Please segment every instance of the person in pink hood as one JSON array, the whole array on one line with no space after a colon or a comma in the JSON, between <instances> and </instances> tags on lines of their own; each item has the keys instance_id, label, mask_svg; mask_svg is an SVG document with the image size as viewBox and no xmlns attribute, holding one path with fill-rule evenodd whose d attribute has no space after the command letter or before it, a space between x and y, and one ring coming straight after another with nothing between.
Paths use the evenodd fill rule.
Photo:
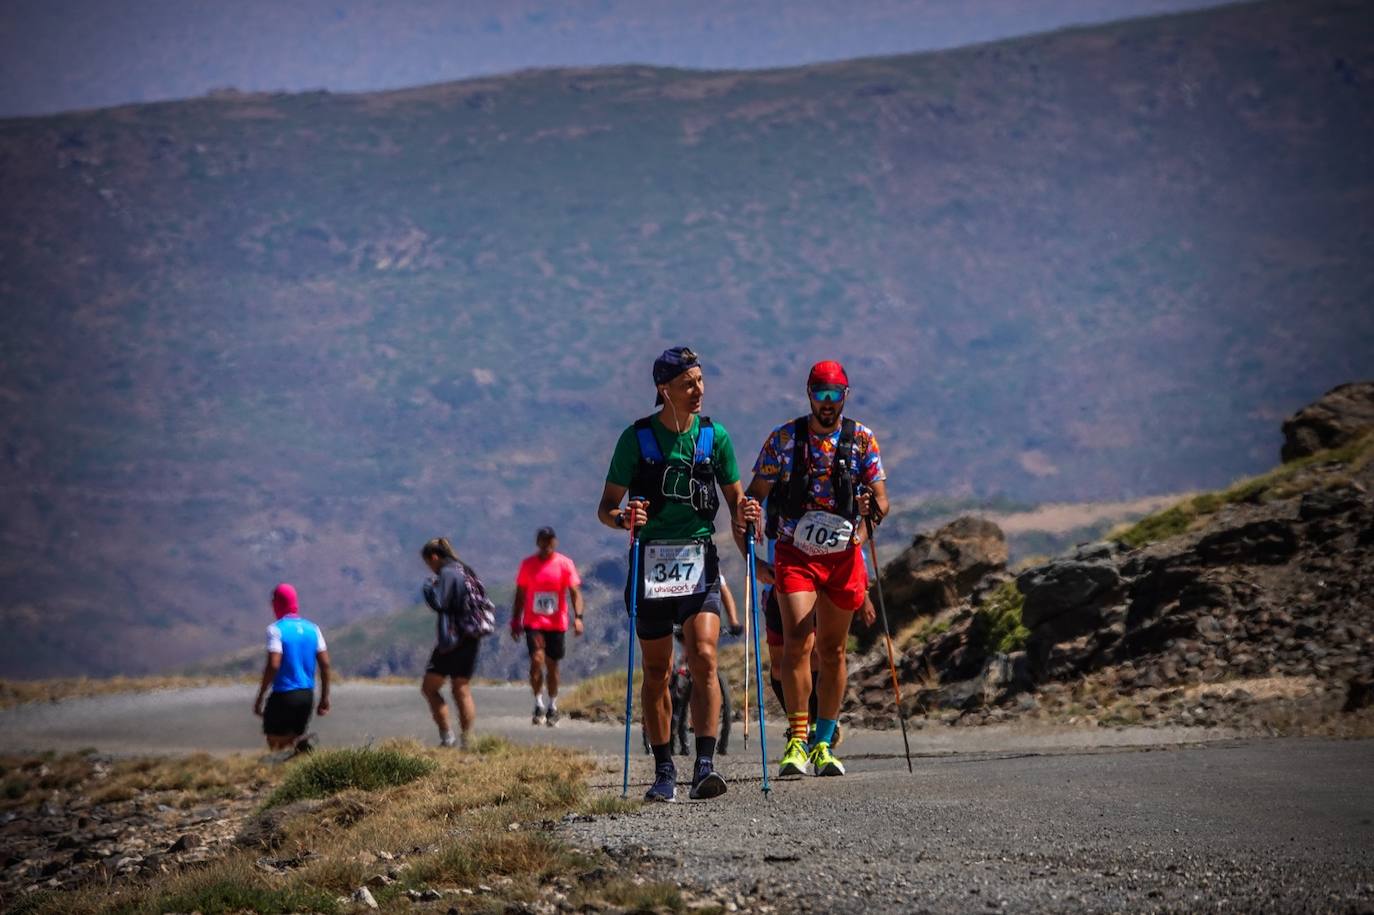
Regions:
<instances>
[{"instance_id":1,"label":"person in pink hood","mask_svg":"<svg viewBox=\"0 0 1374 915\"><path fill-rule=\"evenodd\" d=\"M273 590L271 602L276 621L267 628L267 657L253 713L263 718L263 728L269 748L274 751L294 748L300 753L311 749L304 739L313 706L322 718L330 712L330 662L323 633L317 625L300 616L296 590L291 584L281 583ZM315 682L317 669L321 685L319 703L315 708Z\"/></svg>"}]
</instances>

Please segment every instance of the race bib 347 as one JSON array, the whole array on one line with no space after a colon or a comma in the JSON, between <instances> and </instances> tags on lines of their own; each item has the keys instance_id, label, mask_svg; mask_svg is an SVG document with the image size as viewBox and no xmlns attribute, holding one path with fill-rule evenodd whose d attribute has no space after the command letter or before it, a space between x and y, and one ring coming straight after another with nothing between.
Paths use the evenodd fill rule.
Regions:
<instances>
[{"instance_id":1,"label":"race bib 347","mask_svg":"<svg viewBox=\"0 0 1374 915\"><path fill-rule=\"evenodd\" d=\"M643 570L644 598L649 599L685 596L704 592L706 588L705 573L705 544L698 542L661 542L646 544L644 549Z\"/></svg>"}]
</instances>

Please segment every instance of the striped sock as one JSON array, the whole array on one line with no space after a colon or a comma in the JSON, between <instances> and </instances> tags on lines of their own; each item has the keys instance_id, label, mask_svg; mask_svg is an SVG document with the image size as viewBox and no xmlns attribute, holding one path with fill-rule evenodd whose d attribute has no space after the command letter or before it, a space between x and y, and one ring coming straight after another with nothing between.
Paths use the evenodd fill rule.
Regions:
<instances>
[{"instance_id":1,"label":"striped sock","mask_svg":"<svg viewBox=\"0 0 1374 915\"><path fill-rule=\"evenodd\" d=\"M799 739L805 742L808 736L809 724L809 715L804 711L799 713L790 713L788 716L790 738Z\"/></svg>"}]
</instances>

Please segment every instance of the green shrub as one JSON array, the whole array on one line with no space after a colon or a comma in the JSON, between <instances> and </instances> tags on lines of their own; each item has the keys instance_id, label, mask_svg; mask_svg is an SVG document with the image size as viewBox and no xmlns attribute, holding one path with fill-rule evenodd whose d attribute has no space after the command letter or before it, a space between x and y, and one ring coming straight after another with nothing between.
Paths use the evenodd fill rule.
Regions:
<instances>
[{"instance_id":1,"label":"green shrub","mask_svg":"<svg viewBox=\"0 0 1374 915\"><path fill-rule=\"evenodd\" d=\"M372 748L331 750L317 753L295 767L267 800L264 809L302 799L328 797L348 789L374 790L406 784L424 776L437 768L433 760L388 748Z\"/></svg>"},{"instance_id":2,"label":"green shrub","mask_svg":"<svg viewBox=\"0 0 1374 915\"><path fill-rule=\"evenodd\" d=\"M989 653L1008 653L1022 649L1030 633L1022 623L1022 610L1024 598L1013 580L1002 584L975 613L971 637Z\"/></svg>"},{"instance_id":3,"label":"green shrub","mask_svg":"<svg viewBox=\"0 0 1374 915\"><path fill-rule=\"evenodd\" d=\"M1146 517L1112 538L1133 549L1186 532L1197 520L1214 514L1226 505L1247 502L1262 502L1274 498L1287 498L1298 494L1314 482L1293 480L1301 470L1319 464L1347 465L1352 469L1362 466L1374 457L1374 434L1368 434L1345 446L1293 460L1265 474L1239 481L1221 492L1204 493L1187 499L1161 512Z\"/></svg>"},{"instance_id":4,"label":"green shrub","mask_svg":"<svg viewBox=\"0 0 1374 915\"><path fill-rule=\"evenodd\" d=\"M1142 519L1116 537L1119 542L1132 549L1180 534L1187 530L1197 515L1192 508L1192 500L1188 500L1163 511Z\"/></svg>"}]
</instances>

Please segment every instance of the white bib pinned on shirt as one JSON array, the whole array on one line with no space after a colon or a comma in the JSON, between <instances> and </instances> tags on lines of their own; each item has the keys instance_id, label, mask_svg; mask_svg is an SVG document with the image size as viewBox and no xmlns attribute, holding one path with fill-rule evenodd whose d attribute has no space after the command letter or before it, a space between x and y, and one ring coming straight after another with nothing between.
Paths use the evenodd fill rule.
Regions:
<instances>
[{"instance_id":1,"label":"white bib pinned on shirt","mask_svg":"<svg viewBox=\"0 0 1374 915\"><path fill-rule=\"evenodd\" d=\"M854 527L852 522L837 515L820 510L813 510L805 514L797 522L793 532L793 545L802 552L811 555L826 555L844 551L851 546Z\"/></svg>"},{"instance_id":2,"label":"white bib pinned on shirt","mask_svg":"<svg viewBox=\"0 0 1374 915\"><path fill-rule=\"evenodd\" d=\"M685 596L704 592L706 588L705 575L705 544L697 541L677 542L647 542L644 549L643 578L645 599L654 599Z\"/></svg>"}]
</instances>

